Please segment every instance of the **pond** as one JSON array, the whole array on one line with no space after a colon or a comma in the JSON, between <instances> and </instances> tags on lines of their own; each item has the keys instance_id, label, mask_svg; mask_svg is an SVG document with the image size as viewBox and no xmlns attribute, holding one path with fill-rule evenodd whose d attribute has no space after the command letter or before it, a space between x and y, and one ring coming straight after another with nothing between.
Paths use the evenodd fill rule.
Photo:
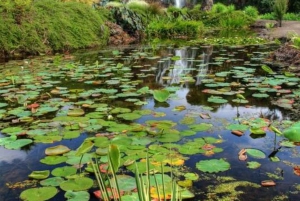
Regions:
<instances>
[{"instance_id":1,"label":"pond","mask_svg":"<svg viewBox=\"0 0 300 201\"><path fill-rule=\"evenodd\" d=\"M186 189L182 196L191 200L296 200L300 189L299 178L294 172L294 167L300 163L299 147L283 137L280 131L290 127L295 119L292 109L298 105L296 100L300 93L299 86L300 79L282 68L267 67L264 63L267 54L277 46L275 44L246 46L204 46L184 47L164 46L154 49L143 47L104 50L93 52L82 52L72 57L41 57L7 62L1 66L0 132L0 200L7 201L19 200L20 194L27 189L44 186L53 186L58 190L50 200L68 200L64 197L67 190L88 191L90 198L80 200L98 200L92 193L97 190L96 182L87 187L77 188L65 187L66 183L80 175L88 182L95 179L88 164L95 157L100 164L107 164L107 147L111 144L117 145L121 153L121 164L117 175L128 175L120 188L128 190L126 200L137 200L131 181L137 166L140 173L145 173L147 155L150 162L151 171L159 174L163 171L166 178L172 176L178 180L178 185ZM84 154L77 155L85 142L93 145ZM64 145L60 154L49 154L54 146ZM45 179L54 177L55 182L49 180L43 181L34 178ZM46 171L39 175L37 171ZM157 196L155 192L151 196Z\"/></svg>"}]
</instances>

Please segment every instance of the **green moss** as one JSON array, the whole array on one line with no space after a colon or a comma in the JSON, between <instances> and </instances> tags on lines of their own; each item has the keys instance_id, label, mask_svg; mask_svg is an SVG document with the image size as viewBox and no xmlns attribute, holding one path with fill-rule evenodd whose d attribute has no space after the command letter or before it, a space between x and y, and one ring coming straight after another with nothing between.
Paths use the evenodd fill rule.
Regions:
<instances>
[{"instance_id":1,"label":"green moss","mask_svg":"<svg viewBox=\"0 0 300 201\"><path fill-rule=\"evenodd\" d=\"M219 200L234 200L238 199L238 196L242 194L244 194L244 192L240 190L237 190L237 187L245 187L256 188L260 188L260 185L246 181L233 181L235 182L230 182L222 183L218 185L214 186L209 186L208 189L209 193L208 194L208 198L213 198Z\"/></svg>"},{"instance_id":2,"label":"green moss","mask_svg":"<svg viewBox=\"0 0 300 201\"><path fill-rule=\"evenodd\" d=\"M98 12L89 6L84 4L73 2L69 2L65 3L57 1L47 0L41 0L33 2L31 6L26 6L21 9L12 3L9 11L6 9L0 9L0 50L6 52L10 52L14 51L34 53L57 51L66 51L72 49L82 48L94 46L105 45L108 37L108 30L104 24L104 17Z\"/></svg>"}]
</instances>

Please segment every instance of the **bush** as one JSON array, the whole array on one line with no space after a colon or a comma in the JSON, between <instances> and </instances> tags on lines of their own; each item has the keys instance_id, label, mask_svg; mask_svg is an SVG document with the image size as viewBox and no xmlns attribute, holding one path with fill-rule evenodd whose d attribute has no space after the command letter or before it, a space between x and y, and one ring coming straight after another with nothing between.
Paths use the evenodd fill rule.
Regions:
<instances>
[{"instance_id":1,"label":"bush","mask_svg":"<svg viewBox=\"0 0 300 201\"><path fill-rule=\"evenodd\" d=\"M108 35L108 30L104 25L104 20L101 15L89 6L81 3L71 2L66 3L50 0L40 0L35 2L29 7L24 7L22 11L22 15L16 18L15 12L18 12L20 8L13 4L11 12L5 12L4 10L0 10L0 49L5 52L12 52L16 51L21 52L28 52L32 54L41 52L66 51L73 49L89 47L99 45L104 45L107 43Z\"/></svg>"},{"instance_id":2,"label":"bush","mask_svg":"<svg viewBox=\"0 0 300 201\"><path fill-rule=\"evenodd\" d=\"M273 8L274 9L274 13L276 20L280 21L279 22L279 27L281 27L284 14L287 12L288 6L288 0L275 0Z\"/></svg>"},{"instance_id":3,"label":"bush","mask_svg":"<svg viewBox=\"0 0 300 201\"><path fill-rule=\"evenodd\" d=\"M256 7L252 6L248 6L244 8L244 11L246 15L254 19L257 19L259 14L259 13Z\"/></svg>"},{"instance_id":4,"label":"bush","mask_svg":"<svg viewBox=\"0 0 300 201\"><path fill-rule=\"evenodd\" d=\"M298 21L300 21L300 12L299 14L293 13L287 13L283 16L283 20ZM271 13L267 13L263 15L260 15L259 18L261 19L272 20L276 20L275 15L273 12Z\"/></svg>"},{"instance_id":5,"label":"bush","mask_svg":"<svg viewBox=\"0 0 300 201\"><path fill-rule=\"evenodd\" d=\"M240 11L236 11L234 12L228 13L225 15L219 16L221 17L219 20L219 26L224 29L240 29L248 27L250 24L254 22L254 20L243 13L245 12Z\"/></svg>"},{"instance_id":6,"label":"bush","mask_svg":"<svg viewBox=\"0 0 300 201\"><path fill-rule=\"evenodd\" d=\"M154 21L149 24L146 31L149 37L164 38L173 38L185 36L190 37L195 37L200 35L203 34L204 30L204 26L202 22L198 21L189 21L177 19L170 21L166 19L160 19Z\"/></svg>"},{"instance_id":7,"label":"bush","mask_svg":"<svg viewBox=\"0 0 300 201\"><path fill-rule=\"evenodd\" d=\"M222 13L227 12L227 6L221 3L217 3L213 5L211 12L214 13Z\"/></svg>"}]
</instances>

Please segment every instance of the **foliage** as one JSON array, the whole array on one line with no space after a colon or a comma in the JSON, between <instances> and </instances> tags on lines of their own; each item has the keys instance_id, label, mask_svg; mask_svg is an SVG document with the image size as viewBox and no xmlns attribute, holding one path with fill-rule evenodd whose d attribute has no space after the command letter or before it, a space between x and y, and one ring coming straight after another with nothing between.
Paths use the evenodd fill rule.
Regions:
<instances>
[{"instance_id":1,"label":"foliage","mask_svg":"<svg viewBox=\"0 0 300 201\"><path fill-rule=\"evenodd\" d=\"M81 48L98 45L102 45L106 44L108 32L103 23L103 19L100 14L87 5L73 2L64 3L56 1L46 0L32 2L32 6L22 7L22 14L20 14L20 7L13 3L5 7L7 9L0 9L1 18L0 19L0 49L5 52L14 52L14 51L35 53L57 51L66 51L70 49ZM19 12L19 16L15 14Z\"/></svg>"},{"instance_id":2,"label":"foliage","mask_svg":"<svg viewBox=\"0 0 300 201\"><path fill-rule=\"evenodd\" d=\"M228 11L227 6L221 3L217 3L213 5L211 12L214 13L224 13Z\"/></svg>"},{"instance_id":3,"label":"foliage","mask_svg":"<svg viewBox=\"0 0 300 201\"><path fill-rule=\"evenodd\" d=\"M148 25L147 29L147 33L149 37L165 38L176 37L180 37L185 36L190 37L194 37L202 35L204 31L204 27L203 23L199 21L195 21L191 20L192 21L187 21L179 19L169 20L165 18L166 19L158 19L154 20Z\"/></svg>"},{"instance_id":4,"label":"foliage","mask_svg":"<svg viewBox=\"0 0 300 201\"><path fill-rule=\"evenodd\" d=\"M282 25L283 16L284 16L287 11L288 7L288 0L275 0L273 8L275 17L279 22L279 27L283 26Z\"/></svg>"},{"instance_id":5,"label":"foliage","mask_svg":"<svg viewBox=\"0 0 300 201\"><path fill-rule=\"evenodd\" d=\"M300 21L300 13L287 13L283 16L283 20L296 21ZM270 13L266 13L262 15L260 15L260 19L273 20L277 19L275 17L275 16L274 12Z\"/></svg>"},{"instance_id":6,"label":"foliage","mask_svg":"<svg viewBox=\"0 0 300 201\"><path fill-rule=\"evenodd\" d=\"M240 11L234 11L236 12L232 12L222 15L224 16L219 19L219 25L221 28L230 29L239 29L247 27L254 22L254 19L247 16L244 12Z\"/></svg>"},{"instance_id":7,"label":"foliage","mask_svg":"<svg viewBox=\"0 0 300 201\"><path fill-rule=\"evenodd\" d=\"M248 6L244 8L244 13L248 16L254 19L257 19L259 14L257 8L253 6Z\"/></svg>"},{"instance_id":8,"label":"foliage","mask_svg":"<svg viewBox=\"0 0 300 201\"><path fill-rule=\"evenodd\" d=\"M299 50L300 50L300 36L296 34L292 36L291 39L292 45L291 46Z\"/></svg>"}]
</instances>

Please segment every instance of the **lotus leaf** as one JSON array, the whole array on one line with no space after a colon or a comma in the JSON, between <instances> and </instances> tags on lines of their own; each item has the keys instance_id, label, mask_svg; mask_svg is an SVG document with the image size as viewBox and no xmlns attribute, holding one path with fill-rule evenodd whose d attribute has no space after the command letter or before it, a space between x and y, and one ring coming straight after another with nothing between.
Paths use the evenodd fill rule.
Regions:
<instances>
[{"instance_id":1,"label":"lotus leaf","mask_svg":"<svg viewBox=\"0 0 300 201\"><path fill-rule=\"evenodd\" d=\"M293 142L287 141L282 141L284 142L280 142L280 146L291 148L296 146Z\"/></svg>"},{"instance_id":2,"label":"lotus leaf","mask_svg":"<svg viewBox=\"0 0 300 201\"><path fill-rule=\"evenodd\" d=\"M90 198L90 194L86 191L81 191L75 192L71 191L67 191L64 196L66 199L67 197L67 201L89 201Z\"/></svg>"},{"instance_id":3,"label":"lotus leaf","mask_svg":"<svg viewBox=\"0 0 300 201\"><path fill-rule=\"evenodd\" d=\"M40 162L46 164L50 165L54 165L62 163L67 161L67 157L65 156L46 156L46 157L40 160Z\"/></svg>"},{"instance_id":4,"label":"lotus leaf","mask_svg":"<svg viewBox=\"0 0 300 201\"><path fill-rule=\"evenodd\" d=\"M51 174L56 177L65 177L76 174L77 170L75 167L65 166L63 167L58 167L52 170Z\"/></svg>"},{"instance_id":5,"label":"lotus leaf","mask_svg":"<svg viewBox=\"0 0 300 201\"><path fill-rule=\"evenodd\" d=\"M69 110L67 114L67 115L72 117L76 117L84 115L84 113L85 113L83 109L78 108L74 108L76 109Z\"/></svg>"},{"instance_id":6,"label":"lotus leaf","mask_svg":"<svg viewBox=\"0 0 300 201\"><path fill-rule=\"evenodd\" d=\"M183 136L191 136L196 134L198 132L191 130L184 130L180 132L180 135Z\"/></svg>"},{"instance_id":7,"label":"lotus leaf","mask_svg":"<svg viewBox=\"0 0 300 201\"><path fill-rule=\"evenodd\" d=\"M17 140L17 136L13 135L12 136L1 138L0 139L0 146L3 146L11 143Z\"/></svg>"},{"instance_id":8,"label":"lotus leaf","mask_svg":"<svg viewBox=\"0 0 300 201\"><path fill-rule=\"evenodd\" d=\"M38 179L46 179L48 176L49 178L50 172L49 170L45 170L43 171L34 171L29 175L28 176L29 178Z\"/></svg>"},{"instance_id":9,"label":"lotus leaf","mask_svg":"<svg viewBox=\"0 0 300 201\"><path fill-rule=\"evenodd\" d=\"M80 131L76 130L74 131L64 131L63 134L63 139L72 139L76 138L80 136Z\"/></svg>"},{"instance_id":10,"label":"lotus leaf","mask_svg":"<svg viewBox=\"0 0 300 201\"><path fill-rule=\"evenodd\" d=\"M196 120L194 117L185 116L184 118L180 120L180 123L185 125L194 124Z\"/></svg>"},{"instance_id":11,"label":"lotus leaf","mask_svg":"<svg viewBox=\"0 0 300 201\"><path fill-rule=\"evenodd\" d=\"M265 134L267 132L262 128L261 128L254 127L250 128L250 131L252 134L261 135Z\"/></svg>"},{"instance_id":12,"label":"lotus leaf","mask_svg":"<svg viewBox=\"0 0 300 201\"><path fill-rule=\"evenodd\" d=\"M199 124L191 125L188 127L194 131L199 132L206 131L212 128L214 126L211 124L205 123L201 123Z\"/></svg>"},{"instance_id":13,"label":"lotus leaf","mask_svg":"<svg viewBox=\"0 0 300 201\"><path fill-rule=\"evenodd\" d=\"M53 177L51 178L50 178L40 181L40 184L43 186L53 186L53 187L61 185L59 184L64 181L64 179L60 177Z\"/></svg>"},{"instance_id":14,"label":"lotus leaf","mask_svg":"<svg viewBox=\"0 0 300 201\"><path fill-rule=\"evenodd\" d=\"M22 132L23 131L22 127L7 127L9 128L2 129L1 132L4 133L11 135L18 134Z\"/></svg>"},{"instance_id":15,"label":"lotus leaf","mask_svg":"<svg viewBox=\"0 0 300 201\"><path fill-rule=\"evenodd\" d=\"M300 126L299 122L298 122L294 124L290 127L284 130L283 133L284 137L285 137L291 141L294 142L300 142Z\"/></svg>"},{"instance_id":16,"label":"lotus leaf","mask_svg":"<svg viewBox=\"0 0 300 201\"><path fill-rule=\"evenodd\" d=\"M68 158L66 162L67 164L74 165L85 164L89 162L90 162L91 158L93 157L92 154L86 153L81 156L68 156Z\"/></svg>"},{"instance_id":17,"label":"lotus leaf","mask_svg":"<svg viewBox=\"0 0 300 201\"><path fill-rule=\"evenodd\" d=\"M56 145L58 146L50 147L46 148L45 153L47 155L59 155L69 152L70 150L69 148L63 145Z\"/></svg>"},{"instance_id":18,"label":"lotus leaf","mask_svg":"<svg viewBox=\"0 0 300 201\"><path fill-rule=\"evenodd\" d=\"M164 102L169 98L170 94L168 90L164 89L160 90L154 90L153 93L154 99L158 101L159 102Z\"/></svg>"},{"instance_id":19,"label":"lotus leaf","mask_svg":"<svg viewBox=\"0 0 300 201\"><path fill-rule=\"evenodd\" d=\"M247 162L247 167L251 169L256 169L260 167L261 165L261 164L255 161L250 161L252 162Z\"/></svg>"},{"instance_id":20,"label":"lotus leaf","mask_svg":"<svg viewBox=\"0 0 300 201\"><path fill-rule=\"evenodd\" d=\"M122 201L140 201L138 193L132 193L129 195L123 195L121 198Z\"/></svg>"},{"instance_id":21,"label":"lotus leaf","mask_svg":"<svg viewBox=\"0 0 300 201\"><path fill-rule=\"evenodd\" d=\"M256 93L252 94L253 97L260 98L266 98L270 96L268 94L260 93Z\"/></svg>"},{"instance_id":22,"label":"lotus leaf","mask_svg":"<svg viewBox=\"0 0 300 201\"><path fill-rule=\"evenodd\" d=\"M226 170L230 169L230 164L226 161L223 159L212 159L210 160L203 160L197 163L196 164L196 168L204 172L213 173L226 171Z\"/></svg>"},{"instance_id":23,"label":"lotus leaf","mask_svg":"<svg viewBox=\"0 0 300 201\"><path fill-rule=\"evenodd\" d=\"M89 178L85 177L77 177L73 179L69 179L68 181L65 181L60 184L60 188L64 190L65 191L83 191L88 189L92 187L93 185L93 180Z\"/></svg>"},{"instance_id":24,"label":"lotus leaf","mask_svg":"<svg viewBox=\"0 0 300 201\"><path fill-rule=\"evenodd\" d=\"M158 141L166 143L176 142L180 141L181 137L180 135L172 134L167 133L169 134L164 134L159 136L159 138L157 138Z\"/></svg>"},{"instance_id":25,"label":"lotus leaf","mask_svg":"<svg viewBox=\"0 0 300 201\"><path fill-rule=\"evenodd\" d=\"M194 181L194 180L198 180L199 179L199 175L195 173L185 173L184 176L186 179Z\"/></svg>"},{"instance_id":26,"label":"lotus leaf","mask_svg":"<svg viewBox=\"0 0 300 201\"><path fill-rule=\"evenodd\" d=\"M136 179L134 177L126 175L118 175L116 176L116 180L117 180L120 191L131 191L137 188L136 183ZM111 179L111 182L113 182L113 179Z\"/></svg>"},{"instance_id":27,"label":"lotus leaf","mask_svg":"<svg viewBox=\"0 0 300 201\"><path fill-rule=\"evenodd\" d=\"M48 200L55 196L58 192L58 190L54 187L43 187L39 188L31 188L24 191L20 194L20 198L25 201L43 201Z\"/></svg>"},{"instance_id":28,"label":"lotus leaf","mask_svg":"<svg viewBox=\"0 0 300 201\"><path fill-rule=\"evenodd\" d=\"M247 154L255 158L259 158L261 159L266 157L265 153L257 149L251 149L253 148L249 149L251 148L247 149L249 148L246 149Z\"/></svg>"}]
</instances>

